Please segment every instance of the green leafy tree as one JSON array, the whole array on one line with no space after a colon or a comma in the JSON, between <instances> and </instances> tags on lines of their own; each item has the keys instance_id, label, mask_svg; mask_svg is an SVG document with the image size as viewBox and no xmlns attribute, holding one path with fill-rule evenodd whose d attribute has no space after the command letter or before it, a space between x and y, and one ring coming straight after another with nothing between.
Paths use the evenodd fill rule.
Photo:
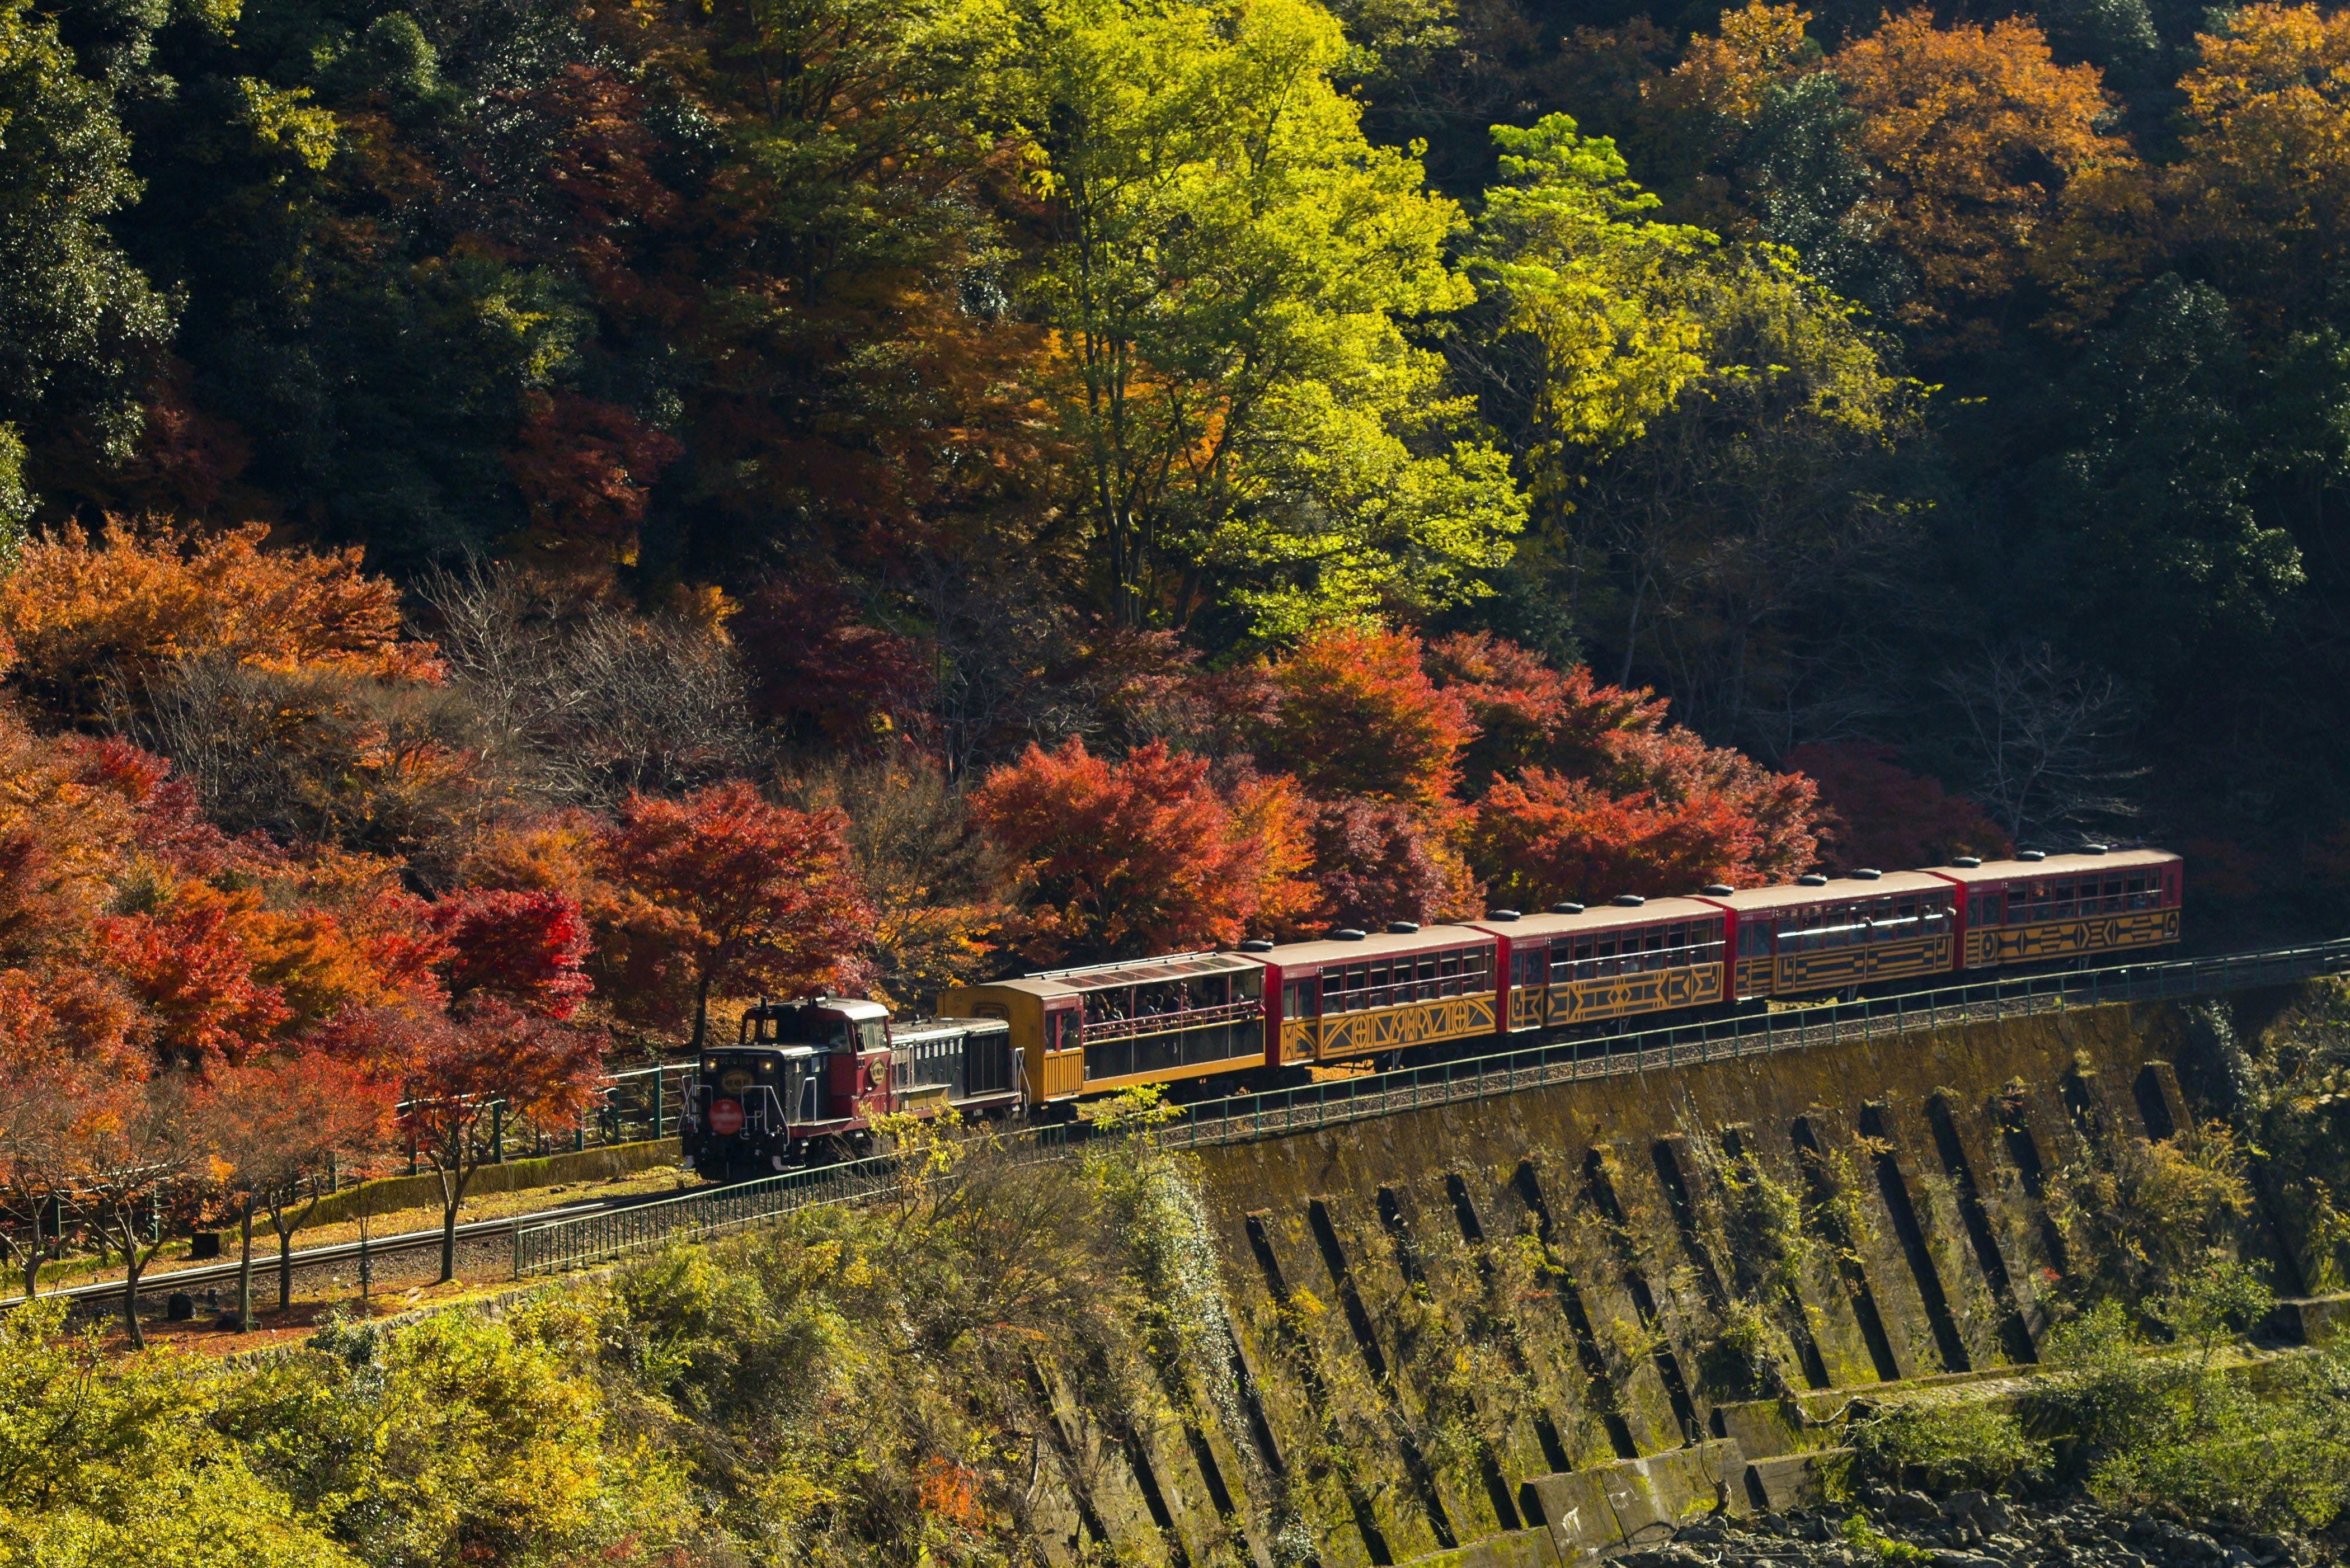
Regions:
<instances>
[{"instance_id":1,"label":"green leafy tree","mask_svg":"<svg viewBox=\"0 0 2350 1568\"><path fill-rule=\"evenodd\" d=\"M140 196L129 143L107 87L82 75L55 24L22 0L0 0L0 545L13 536L26 512L20 438L75 434L114 460L126 456L142 427L141 393L172 327L170 309L109 235L107 222Z\"/></svg>"},{"instance_id":2,"label":"green leafy tree","mask_svg":"<svg viewBox=\"0 0 2350 1568\"><path fill-rule=\"evenodd\" d=\"M1336 22L1305 0L1159 7L1101 0L1057 0L1039 9L1016 80L1020 109L1035 136L1054 239L1035 287L1039 310L1060 334L1067 364L1063 410L1080 452L1085 511L1102 589L1124 621L1185 620L1215 600L1258 631L1277 637L1388 597L1441 604L1469 592L1468 573L1505 561L1522 510L1503 454L1466 432L1467 405L1444 394L1441 359L1407 341L1406 321L1467 303L1470 287L1445 265L1444 246L1461 221L1452 203L1423 192L1417 161L1363 138L1357 107L1329 83L1346 48Z\"/></svg>"},{"instance_id":3,"label":"green leafy tree","mask_svg":"<svg viewBox=\"0 0 2350 1568\"><path fill-rule=\"evenodd\" d=\"M1705 325L1692 307L1690 288L1718 241L1703 229L1656 221L1659 198L1637 185L1612 140L1583 137L1570 117L1554 113L1529 128L1494 127L1503 181L1487 193L1473 264L1501 300L1500 331L1525 369L1521 440L1534 493L1552 518L1568 512L1586 464L1638 439L1704 369Z\"/></svg>"}]
</instances>

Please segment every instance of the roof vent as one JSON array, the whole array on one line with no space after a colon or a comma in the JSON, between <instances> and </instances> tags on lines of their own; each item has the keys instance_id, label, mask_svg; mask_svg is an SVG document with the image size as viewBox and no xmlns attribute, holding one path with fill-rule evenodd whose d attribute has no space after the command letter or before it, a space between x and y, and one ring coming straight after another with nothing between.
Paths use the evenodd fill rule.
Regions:
<instances>
[{"instance_id":1,"label":"roof vent","mask_svg":"<svg viewBox=\"0 0 2350 1568\"><path fill-rule=\"evenodd\" d=\"M2033 862L2043 861L2046 857L2044 851L2034 849L2018 849L2014 857L2021 861Z\"/></svg>"},{"instance_id":2,"label":"roof vent","mask_svg":"<svg viewBox=\"0 0 2350 1568\"><path fill-rule=\"evenodd\" d=\"M1419 923L1407 920L1395 920L1388 923L1386 929L1388 934L1416 934L1420 929Z\"/></svg>"},{"instance_id":3,"label":"roof vent","mask_svg":"<svg viewBox=\"0 0 2350 1568\"><path fill-rule=\"evenodd\" d=\"M1797 877L1797 885L1806 887L1825 887L1829 878L1820 874L1807 874Z\"/></svg>"},{"instance_id":4,"label":"roof vent","mask_svg":"<svg viewBox=\"0 0 2350 1568\"><path fill-rule=\"evenodd\" d=\"M1872 867L1856 867L1847 874L1854 879L1869 880L1877 880L1881 878L1882 873L1879 869Z\"/></svg>"},{"instance_id":5,"label":"roof vent","mask_svg":"<svg viewBox=\"0 0 2350 1568\"><path fill-rule=\"evenodd\" d=\"M1348 927L1335 929L1329 934L1331 940L1344 941L1359 941L1365 940L1366 932L1360 929Z\"/></svg>"},{"instance_id":6,"label":"roof vent","mask_svg":"<svg viewBox=\"0 0 2350 1568\"><path fill-rule=\"evenodd\" d=\"M1702 895L1710 897L1725 897L1732 895L1736 890L1727 884L1715 883L1707 885L1700 889Z\"/></svg>"},{"instance_id":7,"label":"roof vent","mask_svg":"<svg viewBox=\"0 0 2350 1568\"><path fill-rule=\"evenodd\" d=\"M1554 904L1548 912L1560 915L1578 915L1585 912L1586 907L1580 902L1565 901Z\"/></svg>"},{"instance_id":8,"label":"roof vent","mask_svg":"<svg viewBox=\"0 0 2350 1568\"><path fill-rule=\"evenodd\" d=\"M1271 940L1259 938L1244 940L1238 944L1238 950L1243 952L1256 953L1271 951L1274 945Z\"/></svg>"},{"instance_id":9,"label":"roof vent","mask_svg":"<svg viewBox=\"0 0 2350 1568\"><path fill-rule=\"evenodd\" d=\"M1485 918L1490 920L1503 922L1516 921L1521 919L1521 912L1512 909L1496 909L1488 910Z\"/></svg>"},{"instance_id":10,"label":"roof vent","mask_svg":"<svg viewBox=\"0 0 2350 1568\"><path fill-rule=\"evenodd\" d=\"M1950 863L1952 867L1960 868L1978 868L1983 864L1980 857L1969 856L1960 856L1952 857Z\"/></svg>"},{"instance_id":11,"label":"roof vent","mask_svg":"<svg viewBox=\"0 0 2350 1568\"><path fill-rule=\"evenodd\" d=\"M2109 846L2102 843L2089 843L2083 846L2081 852L2085 854L2100 856L2107 853Z\"/></svg>"},{"instance_id":12,"label":"roof vent","mask_svg":"<svg viewBox=\"0 0 2350 1568\"><path fill-rule=\"evenodd\" d=\"M1635 908L1643 906L1647 900L1644 896L1629 893L1617 896L1611 902L1614 906L1623 908Z\"/></svg>"}]
</instances>

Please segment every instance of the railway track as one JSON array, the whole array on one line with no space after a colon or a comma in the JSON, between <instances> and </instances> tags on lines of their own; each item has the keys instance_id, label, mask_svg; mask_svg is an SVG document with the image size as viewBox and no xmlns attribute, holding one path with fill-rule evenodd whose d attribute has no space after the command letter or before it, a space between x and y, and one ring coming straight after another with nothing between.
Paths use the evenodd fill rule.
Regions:
<instances>
[{"instance_id":1,"label":"railway track","mask_svg":"<svg viewBox=\"0 0 2350 1568\"><path fill-rule=\"evenodd\" d=\"M515 1233L523 1228L608 1213L667 1198L667 1194L652 1193L561 1205L507 1217L461 1223L455 1232L460 1257L470 1251L504 1261L510 1257ZM354 1272L361 1261L362 1244L353 1241L296 1250L282 1261L275 1251L256 1251L252 1263L257 1300L283 1266L290 1266L297 1276L326 1272ZM140 1298L179 1292L193 1293L235 1283L242 1265L236 1257L147 1274L140 1282ZM405 1272L401 1265L419 1255L436 1257L443 1234L438 1226L367 1240L364 1250L371 1272L389 1264L389 1273ZM43 1291L42 1300L61 1299L77 1304L120 1302L125 1282L118 1278ZM23 1297L0 1302L0 1310L23 1305Z\"/></svg>"},{"instance_id":2,"label":"railway track","mask_svg":"<svg viewBox=\"0 0 2350 1568\"><path fill-rule=\"evenodd\" d=\"M1160 1136L1173 1147L1196 1147L1287 1136L1366 1119L1592 1078L2112 1002L2185 998L2350 971L2350 940L2303 946L1989 981L1605 1036L1565 1039L1284 1090L1197 1103ZM887 1156L681 1196L650 1194L559 1206L458 1227L459 1250L509 1261L515 1275L550 1272L695 1235L707 1235L806 1206L857 1200L890 1183ZM235 1281L240 1264L232 1259L150 1275L140 1281L140 1295L211 1289ZM442 1234L437 1227L368 1241L370 1270L437 1251ZM1014 1140L1023 1161L1063 1158L1087 1138L1082 1127L1034 1129ZM296 1251L288 1261L297 1274L357 1269L361 1245L348 1242ZM44 1293L78 1303L120 1298L123 1282L109 1280ZM265 1279L281 1266L275 1254L255 1258L255 1275Z\"/></svg>"},{"instance_id":3,"label":"railway track","mask_svg":"<svg viewBox=\"0 0 2350 1568\"><path fill-rule=\"evenodd\" d=\"M1197 1102L1157 1136L1166 1147L1191 1149L1293 1136L1393 1115L1485 1099L1586 1079L1661 1070L2120 1002L2183 1000L2350 972L2350 939L2326 942L2204 958L2121 964L2097 970L2041 973L1676 1024L1617 1034L1549 1038L1500 1052L1461 1056L1299 1086ZM802 1209L856 1202L894 1187L893 1161L884 1155L659 1200L629 1212L552 1218L517 1225L514 1232L515 1276L554 1272L690 1239L721 1234ZM1091 1139L1092 1128L1079 1123L1033 1128L1008 1140L1010 1157L1023 1164L1066 1158Z\"/></svg>"}]
</instances>

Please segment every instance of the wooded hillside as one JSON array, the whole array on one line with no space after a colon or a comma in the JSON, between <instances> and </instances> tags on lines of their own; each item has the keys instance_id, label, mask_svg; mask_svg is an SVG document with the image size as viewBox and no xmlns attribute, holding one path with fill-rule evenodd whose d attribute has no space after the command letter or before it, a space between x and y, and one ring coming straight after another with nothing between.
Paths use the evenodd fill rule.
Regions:
<instances>
[{"instance_id":1,"label":"wooded hillside","mask_svg":"<svg viewBox=\"0 0 2350 1568\"><path fill-rule=\"evenodd\" d=\"M5 832L25 846L0 908L26 912L0 972L79 1044L227 1059L368 1008L495 992L528 1014L673 1034L714 991L832 980L910 1002L975 971L1366 921L2095 836L2155 838L2189 853L2201 918L2326 927L2350 881L2336 508L2350 443L2340 248L2350 231L2350 19L2272 4L2225 13L2099 0L2015 14L1543 5L1531 1L721 0L704 6L10 0L0 7L0 624L13 649ZM723 957L701 922L738 892L779 935ZM735 850L764 857L748 892L711 880ZM336 935L289 959L283 923Z\"/></svg>"}]
</instances>

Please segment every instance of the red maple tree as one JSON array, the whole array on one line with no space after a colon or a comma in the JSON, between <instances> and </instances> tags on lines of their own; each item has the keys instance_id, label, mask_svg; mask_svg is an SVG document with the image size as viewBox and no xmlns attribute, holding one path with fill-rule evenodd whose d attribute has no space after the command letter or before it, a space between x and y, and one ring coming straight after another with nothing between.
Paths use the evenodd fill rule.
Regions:
<instances>
[{"instance_id":1,"label":"red maple tree","mask_svg":"<svg viewBox=\"0 0 2350 1568\"><path fill-rule=\"evenodd\" d=\"M1476 732L1462 697L1439 687L1423 668L1421 642L1409 633L1342 625L1311 634L1289 658L1272 665L1263 674L1273 692L1272 712L1258 736L1260 759L1294 774L1311 794L1323 798L1351 796L1392 801L1427 811L1444 812L1460 776L1460 756Z\"/></svg>"},{"instance_id":2,"label":"red maple tree","mask_svg":"<svg viewBox=\"0 0 2350 1568\"><path fill-rule=\"evenodd\" d=\"M2012 850L2012 842L1969 798L1950 794L1938 780L1900 768L1890 747L1864 742L1801 745L1788 753L1785 765L1815 780L1824 806L1821 835L1824 863L1839 873L1860 866L1889 869L1946 863L1955 854L1999 857Z\"/></svg>"},{"instance_id":3,"label":"red maple tree","mask_svg":"<svg viewBox=\"0 0 2350 1568\"><path fill-rule=\"evenodd\" d=\"M1424 924L1471 916L1480 911L1479 888L1445 833L1431 827L1422 815L1393 803L1359 800L1315 802L1311 825L1311 877L1317 896L1293 934L1347 927L1374 929L1400 919Z\"/></svg>"},{"instance_id":4,"label":"red maple tree","mask_svg":"<svg viewBox=\"0 0 2350 1568\"><path fill-rule=\"evenodd\" d=\"M577 901L555 890L464 888L435 902L426 916L427 922L447 945L448 954L440 966L450 999L458 1002L479 992L503 996L525 1011L561 1021L570 1020L594 985L583 968L590 947Z\"/></svg>"},{"instance_id":5,"label":"red maple tree","mask_svg":"<svg viewBox=\"0 0 2350 1568\"><path fill-rule=\"evenodd\" d=\"M224 893L201 881L184 881L172 888L149 910L101 919L98 924L104 958L152 1014L157 1054L171 1065L202 1072L223 1061L234 1064L269 1039L292 1015L278 987L258 978L240 919L260 901L251 888Z\"/></svg>"},{"instance_id":6,"label":"red maple tree","mask_svg":"<svg viewBox=\"0 0 2350 1568\"><path fill-rule=\"evenodd\" d=\"M1257 780L1229 802L1213 785L1207 763L1152 741L1116 762L1093 754L1075 737L1052 753L1032 745L1018 761L994 770L971 795L971 815L991 842L1017 866L1029 898L1018 933L1022 951L1038 962L1078 961L1235 941L1256 921L1284 916L1297 908L1305 846L1291 789Z\"/></svg>"},{"instance_id":7,"label":"red maple tree","mask_svg":"<svg viewBox=\"0 0 2350 1568\"><path fill-rule=\"evenodd\" d=\"M482 1164L495 1157L498 1129L524 1122L549 1128L575 1122L592 1099L603 1059L598 1037L520 1010L499 998L478 996L457 1014L383 1014L375 1019L382 1058L398 1065L402 1096L397 1114L398 1129L411 1149L438 1176L442 1201L442 1282L454 1278L456 1223L464 1194Z\"/></svg>"},{"instance_id":8,"label":"red maple tree","mask_svg":"<svg viewBox=\"0 0 2350 1568\"><path fill-rule=\"evenodd\" d=\"M748 784L734 781L710 786L677 801L630 794L598 847L612 891L597 910L597 968L603 990L621 1015L669 1027L690 1017L694 1049L702 1047L712 994L791 992L836 981L868 938L871 919L850 864L839 812L802 812L771 804Z\"/></svg>"},{"instance_id":9,"label":"red maple tree","mask_svg":"<svg viewBox=\"0 0 2350 1568\"><path fill-rule=\"evenodd\" d=\"M1627 892L1653 896L1690 893L1705 885L1757 886L1790 876L1796 870L1773 851L1777 835L1733 799L1717 792L1676 798L1654 789L1615 794L1596 782L1528 767L1514 779L1498 780L1480 801L1471 834L1471 860L1487 877L1490 898L1496 903L1534 909L1562 899L1597 904Z\"/></svg>"}]
</instances>

